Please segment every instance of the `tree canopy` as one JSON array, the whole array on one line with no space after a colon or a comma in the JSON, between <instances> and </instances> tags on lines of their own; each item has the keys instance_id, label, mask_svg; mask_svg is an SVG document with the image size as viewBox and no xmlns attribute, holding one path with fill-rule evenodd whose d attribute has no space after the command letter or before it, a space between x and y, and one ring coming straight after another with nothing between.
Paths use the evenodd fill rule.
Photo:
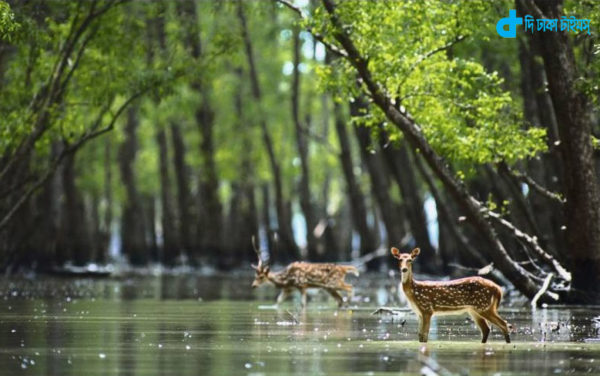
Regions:
<instances>
[{"instance_id":1,"label":"tree canopy","mask_svg":"<svg viewBox=\"0 0 600 376\"><path fill-rule=\"evenodd\" d=\"M598 292L588 280L570 279L584 264L600 266L600 248L572 255L572 249L596 242L580 232L597 233L600 215L584 205L597 199L597 152L590 149L598 134L597 33L527 33L520 28L516 39L499 38L494 25L514 7L522 15L589 18L592 26L600 19L600 12L594 2L489 1L268 1L89 1L0 1L0 245L2 268L58 268L67 263L109 262L120 258L138 266L156 262L231 269L256 258L250 239L256 235L274 262L358 259L374 271L392 267L391 260L371 258L379 247L423 245L424 272L461 273L448 267L451 262L477 269L493 261L499 278L532 297L551 272L555 280L545 298L578 301ZM569 64L558 65L549 51L554 47ZM571 294L573 286L584 295Z\"/></svg>"}]
</instances>

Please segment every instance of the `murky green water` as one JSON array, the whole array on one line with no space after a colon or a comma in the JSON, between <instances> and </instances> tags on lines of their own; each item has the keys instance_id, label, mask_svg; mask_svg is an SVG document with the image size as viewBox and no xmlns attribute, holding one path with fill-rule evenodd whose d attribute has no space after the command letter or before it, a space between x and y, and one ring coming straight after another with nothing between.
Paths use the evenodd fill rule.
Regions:
<instances>
[{"instance_id":1,"label":"murky green water","mask_svg":"<svg viewBox=\"0 0 600 376\"><path fill-rule=\"evenodd\" d=\"M600 341L595 320L600 313L596 308L557 308L539 309L533 316L529 308L507 307L500 313L517 328L511 345L504 344L498 330L493 330L489 344L480 345L478 330L464 317L441 317L433 322L429 345L422 346L416 342L416 317L408 311L396 317L370 315L378 305L396 303L395 295L386 294L386 285L391 285L388 279L360 279L351 310L337 310L334 302L323 293L313 295L306 311L300 311L297 302L290 301L278 310L272 307L277 292L269 286L252 292L248 287L252 276L158 277L100 281L53 279L19 280L0 280L0 291L4 300L0 307L0 374L17 375L286 375L338 374L342 375L415 374L434 369L440 374L503 374L600 373Z\"/></svg>"}]
</instances>

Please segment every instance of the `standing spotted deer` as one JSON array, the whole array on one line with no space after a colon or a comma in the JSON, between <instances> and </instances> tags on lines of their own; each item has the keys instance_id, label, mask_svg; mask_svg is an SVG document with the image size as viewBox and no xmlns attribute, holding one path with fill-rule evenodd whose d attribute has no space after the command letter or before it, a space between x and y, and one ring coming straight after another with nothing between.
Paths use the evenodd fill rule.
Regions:
<instances>
[{"instance_id":1,"label":"standing spotted deer","mask_svg":"<svg viewBox=\"0 0 600 376\"><path fill-rule=\"evenodd\" d=\"M421 251L416 247L410 254L401 252L396 248L392 248L391 253L398 260L402 278L402 287L407 299L413 310L419 316L419 341L427 343L431 317L435 315L452 315L466 312L470 315L480 329L482 336L482 343L486 343L490 330L488 322L494 324L503 332L506 342L510 344L509 328L507 323L499 316L497 311L502 295L501 288L492 281L479 277L470 277L447 281L417 281L413 279L412 270L412 263Z\"/></svg>"},{"instance_id":2,"label":"standing spotted deer","mask_svg":"<svg viewBox=\"0 0 600 376\"><path fill-rule=\"evenodd\" d=\"M340 307L344 304L344 300L339 291L347 291L349 298L352 294L352 285L345 283L344 278L347 273L352 273L358 276L358 271L356 267L349 265L341 265L326 263L293 262L283 270L278 272L271 272L269 265L264 265L253 238L253 245L258 257L258 265L252 265L256 272L252 287L255 288L266 282L270 282L277 288L282 289L277 299L277 304L281 304L295 288L301 292L302 296L302 306L305 307L307 302L307 297L306 293L308 288L321 288L327 291L337 302Z\"/></svg>"}]
</instances>

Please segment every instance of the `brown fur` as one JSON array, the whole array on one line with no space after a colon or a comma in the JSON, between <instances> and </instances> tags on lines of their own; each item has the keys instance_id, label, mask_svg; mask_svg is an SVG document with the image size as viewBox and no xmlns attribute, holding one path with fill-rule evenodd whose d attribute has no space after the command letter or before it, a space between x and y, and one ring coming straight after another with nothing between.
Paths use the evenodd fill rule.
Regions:
<instances>
[{"instance_id":1,"label":"brown fur","mask_svg":"<svg viewBox=\"0 0 600 376\"><path fill-rule=\"evenodd\" d=\"M339 293L341 291L346 291L350 297L352 293L352 286L344 281L345 275L350 272L358 276L358 271L355 266L323 263L294 262L281 271L277 272L271 272L268 266L259 265L256 269L256 276L252 286L256 287L266 282L270 282L276 287L282 290L277 300L278 305L284 300L294 288L298 289L302 295L302 304L306 306L306 290L309 288L320 288L324 289L335 298L339 306L344 305L344 300Z\"/></svg>"},{"instance_id":2,"label":"brown fur","mask_svg":"<svg viewBox=\"0 0 600 376\"><path fill-rule=\"evenodd\" d=\"M502 290L497 284L481 277L470 277L447 281L417 281L412 278L412 262L421 251L416 247L410 254L400 253L398 249L392 248L392 255L399 260L399 265L402 275L402 288L412 308L420 318L419 337L419 342L427 342L431 317L436 314L453 314L468 313L478 326L482 334L482 342L486 343L490 330L488 322L494 324L503 332L506 342L510 343L508 324L498 315L497 311L502 295Z\"/></svg>"}]
</instances>

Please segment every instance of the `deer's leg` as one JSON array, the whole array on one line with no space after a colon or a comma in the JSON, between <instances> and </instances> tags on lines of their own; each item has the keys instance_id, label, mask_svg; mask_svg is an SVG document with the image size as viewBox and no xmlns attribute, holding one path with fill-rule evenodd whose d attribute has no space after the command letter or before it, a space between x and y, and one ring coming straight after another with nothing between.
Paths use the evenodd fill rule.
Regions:
<instances>
[{"instance_id":1,"label":"deer's leg","mask_svg":"<svg viewBox=\"0 0 600 376\"><path fill-rule=\"evenodd\" d=\"M469 314L480 329L482 336L482 343L486 343L490 332L490 328L485 319L481 316L475 312L470 311Z\"/></svg>"},{"instance_id":2,"label":"deer's leg","mask_svg":"<svg viewBox=\"0 0 600 376\"><path fill-rule=\"evenodd\" d=\"M276 304L278 305L284 302L291 292L291 290L286 288L283 288L278 296Z\"/></svg>"},{"instance_id":3,"label":"deer's leg","mask_svg":"<svg viewBox=\"0 0 600 376\"><path fill-rule=\"evenodd\" d=\"M342 297L336 290L332 289L327 289L328 293L337 301L338 305L338 307L342 307L344 301Z\"/></svg>"},{"instance_id":4,"label":"deer's leg","mask_svg":"<svg viewBox=\"0 0 600 376\"><path fill-rule=\"evenodd\" d=\"M431 314L423 312L420 316L419 335L419 342L426 343L428 340L428 335L430 327Z\"/></svg>"},{"instance_id":5,"label":"deer's leg","mask_svg":"<svg viewBox=\"0 0 600 376\"><path fill-rule=\"evenodd\" d=\"M510 338L508 325L506 321L501 318L494 310L490 310L487 314L486 317L491 323L495 325L503 332L505 339L506 343L510 343L511 342Z\"/></svg>"},{"instance_id":6,"label":"deer's leg","mask_svg":"<svg viewBox=\"0 0 600 376\"><path fill-rule=\"evenodd\" d=\"M345 301L349 304L351 301L353 297L353 286L349 284L346 284L347 298L346 297L347 301Z\"/></svg>"},{"instance_id":7,"label":"deer's leg","mask_svg":"<svg viewBox=\"0 0 600 376\"><path fill-rule=\"evenodd\" d=\"M306 307L307 305L307 289L305 288L299 288L300 291L302 296L302 307Z\"/></svg>"}]
</instances>

